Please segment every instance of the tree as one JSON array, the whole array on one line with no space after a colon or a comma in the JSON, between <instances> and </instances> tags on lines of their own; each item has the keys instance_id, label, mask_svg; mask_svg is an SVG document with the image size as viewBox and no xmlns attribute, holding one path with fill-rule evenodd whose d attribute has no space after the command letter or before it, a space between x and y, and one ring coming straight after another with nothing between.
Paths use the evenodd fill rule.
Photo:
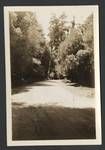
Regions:
<instances>
[{"instance_id":1,"label":"tree","mask_svg":"<svg viewBox=\"0 0 105 150\"><path fill-rule=\"evenodd\" d=\"M36 78L40 78L43 77L44 79L47 73L47 70L48 68L46 63L46 66L43 62L44 57L46 57L44 53L48 53L46 48L46 44L44 36L40 25L38 24L35 13L31 12L10 12L10 41L11 59L11 67L12 83L16 82L19 83L23 81L21 80L35 80ZM49 64L48 60L47 62Z\"/></svg>"},{"instance_id":2,"label":"tree","mask_svg":"<svg viewBox=\"0 0 105 150\"><path fill-rule=\"evenodd\" d=\"M54 72L55 75L56 71L56 66L59 65L59 53L58 48L61 42L65 40L67 28L66 25L66 20L65 22L66 17L65 14L60 15L59 17L57 17L54 15L51 17L49 30L49 34L48 34L50 39L49 43L50 49L51 58L50 67L50 73L53 72Z\"/></svg>"},{"instance_id":3,"label":"tree","mask_svg":"<svg viewBox=\"0 0 105 150\"><path fill-rule=\"evenodd\" d=\"M94 37L93 26L94 28L93 23L93 14L90 14L86 19L83 25L82 24L83 32L83 39L85 47L85 49L89 51L90 58L89 56L88 63L90 64L88 70L88 74L87 72L89 83L90 85L94 86Z\"/></svg>"},{"instance_id":4,"label":"tree","mask_svg":"<svg viewBox=\"0 0 105 150\"><path fill-rule=\"evenodd\" d=\"M61 71L60 72L69 79L74 82L77 82L81 84L94 86L94 61L93 38L93 15L90 15L85 21L83 24L76 27L76 26L71 27L69 35L65 38L65 40L61 42L58 49L59 49L60 67Z\"/></svg>"},{"instance_id":5,"label":"tree","mask_svg":"<svg viewBox=\"0 0 105 150\"><path fill-rule=\"evenodd\" d=\"M74 62L75 61L76 61L76 60L75 56L78 51L78 50L83 49L84 49L84 45L82 37L82 35L77 28L72 28L69 34L64 41L60 44L59 49L60 54L59 55L61 67L61 72L70 78L72 76L74 78L71 72L73 71L74 73L75 68L72 68L73 65L74 67ZM73 61L70 61L73 59L74 60L74 61Z\"/></svg>"},{"instance_id":6,"label":"tree","mask_svg":"<svg viewBox=\"0 0 105 150\"><path fill-rule=\"evenodd\" d=\"M65 22L66 24L65 18L66 18L65 14L60 15L62 16L56 17L56 15L54 15L51 17L49 30L49 34L48 34L50 39L49 46L52 48L50 49L57 50L59 45L63 40L64 42L65 36L65 29L66 31Z\"/></svg>"},{"instance_id":7,"label":"tree","mask_svg":"<svg viewBox=\"0 0 105 150\"><path fill-rule=\"evenodd\" d=\"M82 26L82 31L83 29L82 33L83 31L83 39L86 47L93 49L94 47L94 39L93 34L94 36L93 31L93 14L89 15Z\"/></svg>"},{"instance_id":8,"label":"tree","mask_svg":"<svg viewBox=\"0 0 105 150\"><path fill-rule=\"evenodd\" d=\"M93 60L92 56L93 58L93 51L87 50L79 50L76 55L76 56L78 63L78 75L77 73L78 77L78 82L83 84L85 85L89 85L94 86L94 74L93 63L92 58Z\"/></svg>"}]
</instances>

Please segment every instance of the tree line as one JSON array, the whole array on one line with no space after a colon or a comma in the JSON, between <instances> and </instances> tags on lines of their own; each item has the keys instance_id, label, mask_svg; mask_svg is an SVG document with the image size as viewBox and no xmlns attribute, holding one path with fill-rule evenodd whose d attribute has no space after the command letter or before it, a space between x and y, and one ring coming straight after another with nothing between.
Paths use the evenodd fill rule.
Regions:
<instances>
[{"instance_id":1,"label":"tree line","mask_svg":"<svg viewBox=\"0 0 105 150\"><path fill-rule=\"evenodd\" d=\"M48 34L49 40L46 40L41 26L38 22L35 13L31 12L10 12L9 17L10 15L10 41L11 63L11 77L13 86L19 85L22 83L32 82L38 80L42 80L50 78L53 79L62 79L66 78L74 82L81 84L90 86L94 86L94 45L93 40L94 42L93 31L93 14L87 17L83 24L76 24L75 18L72 20L71 25L67 23L66 19L66 15L64 13L59 16L54 15L50 18L49 27L49 32Z\"/></svg>"}]
</instances>

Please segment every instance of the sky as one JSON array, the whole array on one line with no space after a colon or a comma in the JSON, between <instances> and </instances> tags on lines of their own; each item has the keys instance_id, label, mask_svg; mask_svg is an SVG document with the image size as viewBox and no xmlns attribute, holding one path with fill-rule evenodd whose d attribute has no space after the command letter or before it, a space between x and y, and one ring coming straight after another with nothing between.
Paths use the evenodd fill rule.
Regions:
<instances>
[{"instance_id":1,"label":"sky","mask_svg":"<svg viewBox=\"0 0 105 150\"><path fill-rule=\"evenodd\" d=\"M34 10L35 10L37 19L39 23L39 25L40 23L43 29L43 33L44 33L46 38L47 38L49 23L50 19L53 14L57 14L55 15L58 16L62 14L63 12L65 13L67 17L66 19L69 23L70 22L73 20L73 16L75 17L75 21L78 25L79 22L80 24L83 23L88 16L95 11L96 7L94 6L43 6L45 7L41 6L36 6Z\"/></svg>"},{"instance_id":2,"label":"sky","mask_svg":"<svg viewBox=\"0 0 105 150\"><path fill-rule=\"evenodd\" d=\"M8 10L15 11L30 11L35 12L37 19L40 25L42 26L43 32L44 33L46 38L48 38L47 35L48 35L48 31L50 19L53 14L57 15L55 16L60 16L63 12L67 16L66 21L70 23L71 23L72 19L73 21L73 15L75 18L75 23L78 24L82 24L88 16L92 13L93 13L93 14L97 12L97 5L80 5L82 6L78 5L80 6L19 6L11 7L13 6L8 7Z\"/></svg>"}]
</instances>

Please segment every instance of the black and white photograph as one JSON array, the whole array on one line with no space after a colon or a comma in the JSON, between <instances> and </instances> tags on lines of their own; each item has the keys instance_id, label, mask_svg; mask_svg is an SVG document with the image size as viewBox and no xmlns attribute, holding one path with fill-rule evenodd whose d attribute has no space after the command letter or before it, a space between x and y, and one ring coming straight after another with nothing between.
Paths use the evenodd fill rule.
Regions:
<instances>
[{"instance_id":1,"label":"black and white photograph","mask_svg":"<svg viewBox=\"0 0 105 150\"><path fill-rule=\"evenodd\" d=\"M6 94L6 116L7 146L21 146L54 145L101 145L101 113L100 78L100 63L99 56L100 52L99 43L99 14L97 5L85 5L77 6L72 6L4 6L5 43L5 48Z\"/></svg>"}]
</instances>

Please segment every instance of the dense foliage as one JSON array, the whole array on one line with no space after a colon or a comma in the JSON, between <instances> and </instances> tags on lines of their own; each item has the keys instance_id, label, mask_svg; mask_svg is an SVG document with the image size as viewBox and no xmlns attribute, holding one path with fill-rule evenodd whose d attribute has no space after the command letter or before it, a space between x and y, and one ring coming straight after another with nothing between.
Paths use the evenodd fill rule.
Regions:
<instances>
[{"instance_id":1,"label":"dense foliage","mask_svg":"<svg viewBox=\"0 0 105 150\"><path fill-rule=\"evenodd\" d=\"M57 73L57 78L62 78L66 77L71 80L71 81L81 83L79 84L84 84L94 86L94 66L93 47L93 15L90 15L82 25L76 26L75 27L75 23L70 27L68 28L69 34L65 34L65 39L61 42L59 44L56 51L58 52L58 57L56 57L58 63L56 65L55 70ZM65 31L63 32L65 33Z\"/></svg>"},{"instance_id":2,"label":"dense foliage","mask_svg":"<svg viewBox=\"0 0 105 150\"><path fill-rule=\"evenodd\" d=\"M64 13L58 17L54 16L51 17L49 28L49 41L46 41L41 27L37 21L35 13L29 12L10 12L10 39L11 61L11 69L12 81L13 85L15 85L24 82L28 82L32 81L41 80L48 78L56 79L67 78L73 82L76 82L81 84L94 86L94 53L93 46L94 48L93 31L93 13L86 19L84 23L80 25L76 25L74 20L71 25L67 26L66 17Z\"/></svg>"},{"instance_id":3,"label":"dense foliage","mask_svg":"<svg viewBox=\"0 0 105 150\"><path fill-rule=\"evenodd\" d=\"M58 70L59 58L59 52L58 48L60 44L64 41L66 37L66 33L65 33L67 30L65 18L66 20L66 17L64 13L58 17L55 15L52 16L50 21L49 32L48 37L49 35L50 41L49 40L50 53L51 57L49 69L50 69L49 72L50 72L49 76L53 78L58 78L58 72L59 68Z\"/></svg>"},{"instance_id":4,"label":"dense foliage","mask_svg":"<svg viewBox=\"0 0 105 150\"><path fill-rule=\"evenodd\" d=\"M10 41L11 57L11 61L12 83L15 84L23 82L30 81L38 79L43 79L47 76L49 60L49 54L48 49L46 45L45 39L41 28L37 21L35 14L30 12L11 12L10 15Z\"/></svg>"}]
</instances>

